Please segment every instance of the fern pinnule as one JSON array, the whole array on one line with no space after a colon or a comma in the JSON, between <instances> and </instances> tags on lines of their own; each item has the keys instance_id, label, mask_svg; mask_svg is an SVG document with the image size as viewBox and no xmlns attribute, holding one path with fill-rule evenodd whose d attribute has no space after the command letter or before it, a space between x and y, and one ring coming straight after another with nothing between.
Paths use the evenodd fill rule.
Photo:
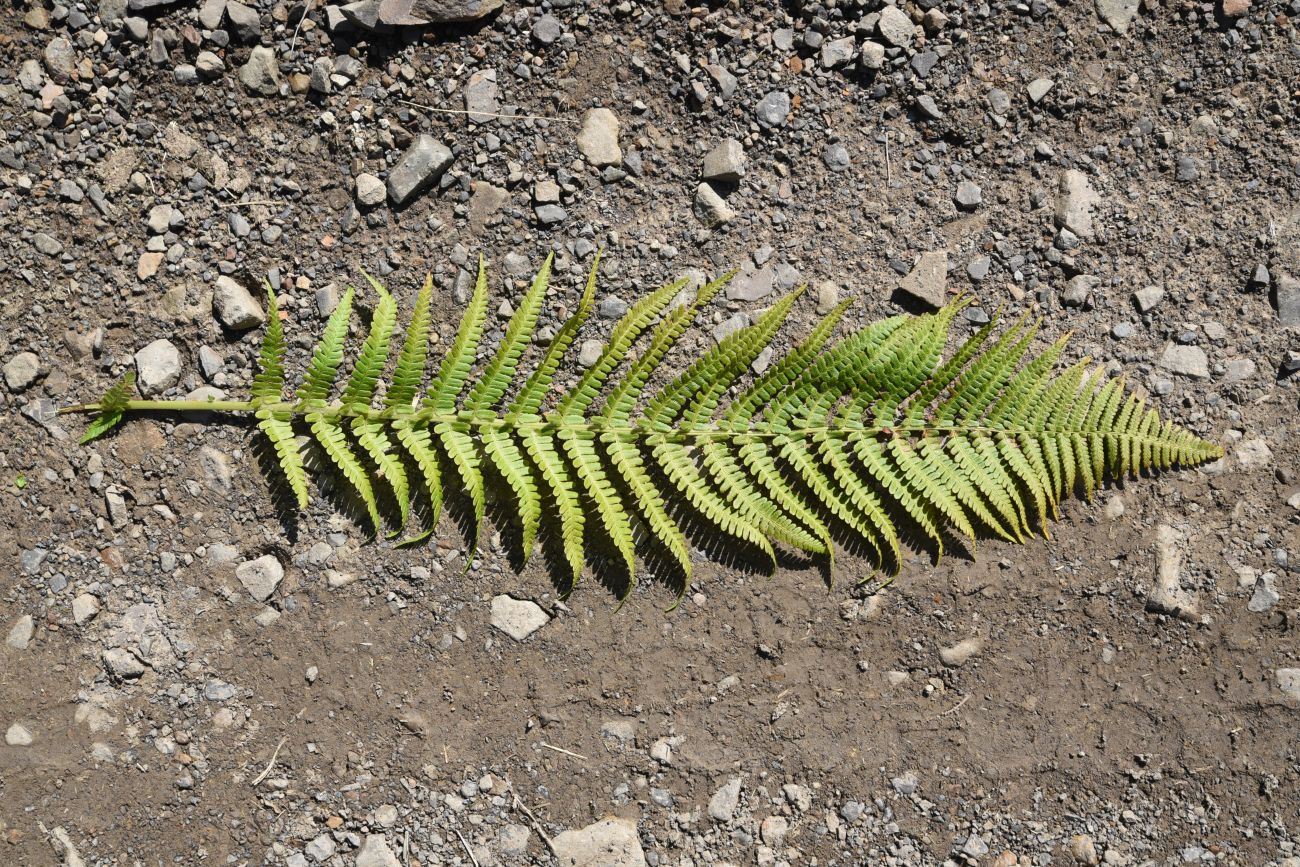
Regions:
<instances>
[{"instance_id":1,"label":"fern pinnule","mask_svg":"<svg viewBox=\"0 0 1300 867\"><path fill-rule=\"evenodd\" d=\"M448 488L467 495L473 519L467 568L473 560L487 512L489 486L499 479L508 515L519 525L523 563L548 529L558 544L562 588L573 588L587 565L589 536L601 536L631 590L636 581L638 549L646 543L661 546L689 583L693 567L684 521L734 538L777 568L777 544L826 559L833 575L836 542L855 537L878 568L897 573L906 558L903 540L916 537L939 557L956 535L972 542L986 535L1019 542L1042 532L1071 493L1089 497L1107 480L1214 459L1221 449L1168 422L1086 360L1055 374L1066 338L1030 354L1042 323L1023 318L1003 330L997 316L943 358L953 322L969 301L961 297L932 315L890 317L831 341L846 305L839 305L787 354L754 376L747 372L802 298L799 290L779 298L755 323L728 336L648 394L652 378L731 275L702 286L688 303L678 304L685 280L646 293L614 327L598 359L565 391L554 388L564 357L589 323L597 286L597 256L572 315L562 323L527 378L521 374L548 296L552 262L549 257L515 308L498 347L471 382L486 328L488 297L484 260L456 334L423 393L431 326L432 281L420 289L386 389L379 398L398 322L397 302L385 287L366 274L378 300L339 398L331 399L348 338L354 294L349 288L330 317L296 395L285 399L285 342L274 294L250 401L132 400L127 381L114 386L99 402L66 410L97 412L84 441L104 435L132 411L216 409L254 413L301 508L307 504L307 474L299 444L304 428L363 506L376 533L391 513L391 535L403 531L415 510L425 517L424 529L399 544L419 542L436 528Z\"/></svg>"}]
</instances>

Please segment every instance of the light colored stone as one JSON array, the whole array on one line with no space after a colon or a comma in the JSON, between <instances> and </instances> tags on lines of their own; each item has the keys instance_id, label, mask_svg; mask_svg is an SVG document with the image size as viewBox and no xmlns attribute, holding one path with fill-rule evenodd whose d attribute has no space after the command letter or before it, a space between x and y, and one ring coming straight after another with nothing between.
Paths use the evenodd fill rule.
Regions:
<instances>
[{"instance_id":1,"label":"light colored stone","mask_svg":"<svg viewBox=\"0 0 1300 867\"><path fill-rule=\"evenodd\" d=\"M21 392L33 384L40 375L40 358L34 352L20 352L4 364L3 375L6 386L13 392Z\"/></svg>"},{"instance_id":2,"label":"light colored stone","mask_svg":"<svg viewBox=\"0 0 1300 867\"><path fill-rule=\"evenodd\" d=\"M1041 102L1053 88L1055 84L1053 80L1046 78L1039 78L1030 82L1027 88L1028 95L1032 104L1037 104Z\"/></svg>"},{"instance_id":3,"label":"light colored stone","mask_svg":"<svg viewBox=\"0 0 1300 867\"><path fill-rule=\"evenodd\" d=\"M710 228L726 224L735 219L736 213L709 183L700 183L697 188L694 199L693 206L696 217L706 226Z\"/></svg>"},{"instance_id":4,"label":"light colored stone","mask_svg":"<svg viewBox=\"0 0 1300 867\"><path fill-rule=\"evenodd\" d=\"M100 605L97 597L89 593L84 593L77 596L72 603L72 611L74 622L78 625L84 625L93 619L99 613Z\"/></svg>"},{"instance_id":5,"label":"light colored stone","mask_svg":"<svg viewBox=\"0 0 1300 867\"><path fill-rule=\"evenodd\" d=\"M1199 599L1196 591L1184 589L1181 583L1181 571L1183 560L1183 533L1168 524L1162 524L1157 527L1155 543L1156 563L1155 583L1147 599L1148 609L1180 618L1189 622L1199 622Z\"/></svg>"},{"instance_id":6,"label":"light colored stone","mask_svg":"<svg viewBox=\"0 0 1300 867\"><path fill-rule=\"evenodd\" d=\"M373 207L383 203L387 194L384 182L374 175L369 173L359 173L355 180L355 188L357 203L365 207Z\"/></svg>"},{"instance_id":7,"label":"light colored stone","mask_svg":"<svg viewBox=\"0 0 1300 867\"><path fill-rule=\"evenodd\" d=\"M26 727L19 723L13 723L7 730L5 736L5 743L10 746L30 746L34 739L32 734Z\"/></svg>"},{"instance_id":8,"label":"light colored stone","mask_svg":"<svg viewBox=\"0 0 1300 867\"><path fill-rule=\"evenodd\" d=\"M1060 178L1054 217L1057 226L1068 230L1080 238L1091 240L1094 236L1092 210L1101 199L1093 189L1087 175L1078 170L1072 169L1064 172Z\"/></svg>"},{"instance_id":9,"label":"light colored stone","mask_svg":"<svg viewBox=\"0 0 1300 867\"><path fill-rule=\"evenodd\" d=\"M550 618L542 608L530 600L520 600L504 594L492 598L490 621L492 626L502 631L517 641L523 641L548 623Z\"/></svg>"},{"instance_id":10,"label":"light colored stone","mask_svg":"<svg viewBox=\"0 0 1300 867\"><path fill-rule=\"evenodd\" d=\"M898 288L903 294L932 308L940 308L946 303L947 252L941 250L922 253L912 271L900 281Z\"/></svg>"},{"instance_id":11,"label":"light colored stone","mask_svg":"<svg viewBox=\"0 0 1300 867\"><path fill-rule=\"evenodd\" d=\"M775 815L770 815L762 821L760 828L760 836L764 843L775 849L779 849L783 844L789 829L789 820L783 816Z\"/></svg>"},{"instance_id":12,"label":"light colored stone","mask_svg":"<svg viewBox=\"0 0 1300 867\"><path fill-rule=\"evenodd\" d=\"M743 145L735 139L728 138L722 141L710 151L703 161L702 178L707 181L717 181L727 183L735 183L741 180L745 173L746 163Z\"/></svg>"},{"instance_id":13,"label":"light colored stone","mask_svg":"<svg viewBox=\"0 0 1300 867\"><path fill-rule=\"evenodd\" d=\"M224 328L234 331L244 330L262 325L266 319L266 315L262 307L245 286L228 275L220 275L215 281L213 295L213 313Z\"/></svg>"},{"instance_id":14,"label":"light colored stone","mask_svg":"<svg viewBox=\"0 0 1300 867\"><path fill-rule=\"evenodd\" d=\"M1275 675L1277 686L1290 698L1300 701L1300 667L1276 668Z\"/></svg>"},{"instance_id":15,"label":"light colored stone","mask_svg":"<svg viewBox=\"0 0 1300 867\"><path fill-rule=\"evenodd\" d=\"M732 822L739 804L739 798L742 781L740 777L733 777L713 794L708 804L708 811L710 818L720 822L727 823Z\"/></svg>"},{"instance_id":16,"label":"light colored stone","mask_svg":"<svg viewBox=\"0 0 1300 867\"><path fill-rule=\"evenodd\" d=\"M1170 343L1166 347L1159 360L1159 365L1166 370L1185 377L1197 379L1206 379L1210 375L1208 359L1204 350L1197 346L1187 346Z\"/></svg>"},{"instance_id":17,"label":"light colored stone","mask_svg":"<svg viewBox=\"0 0 1300 867\"><path fill-rule=\"evenodd\" d=\"M915 38L916 28L909 16L902 10L895 6L886 5L881 10L877 28L880 35L887 43L900 48L906 48L911 46Z\"/></svg>"},{"instance_id":18,"label":"light colored stone","mask_svg":"<svg viewBox=\"0 0 1300 867\"><path fill-rule=\"evenodd\" d=\"M34 634L34 618L30 615L22 615L15 621L6 638L6 646L16 650L26 650Z\"/></svg>"},{"instance_id":19,"label":"light colored stone","mask_svg":"<svg viewBox=\"0 0 1300 867\"><path fill-rule=\"evenodd\" d=\"M277 95L283 81L274 50L265 46L257 45L251 51L248 61L239 69L238 78L246 90L252 94L268 97Z\"/></svg>"},{"instance_id":20,"label":"light colored stone","mask_svg":"<svg viewBox=\"0 0 1300 867\"><path fill-rule=\"evenodd\" d=\"M1136 17L1139 6L1139 0L1096 0L1097 11L1100 19L1121 35L1127 34L1132 21Z\"/></svg>"},{"instance_id":21,"label":"light colored stone","mask_svg":"<svg viewBox=\"0 0 1300 867\"><path fill-rule=\"evenodd\" d=\"M1147 313L1154 309L1164 299L1165 291L1157 286L1148 286L1136 291L1132 295L1133 301L1140 313Z\"/></svg>"},{"instance_id":22,"label":"light colored stone","mask_svg":"<svg viewBox=\"0 0 1300 867\"><path fill-rule=\"evenodd\" d=\"M820 315L825 315L831 312L840 302L840 287L832 281L822 281L817 287L817 303L816 312Z\"/></svg>"},{"instance_id":23,"label":"light colored stone","mask_svg":"<svg viewBox=\"0 0 1300 867\"><path fill-rule=\"evenodd\" d=\"M156 395L175 385L179 379L182 368L181 356L176 346L166 339L158 339L136 352L134 358L137 374L137 384L144 395Z\"/></svg>"},{"instance_id":24,"label":"light colored stone","mask_svg":"<svg viewBox=\"0 0 1300 867\"><path fill-rule=\"evenodd\" d=\"M268 554L240 564L236 569L236 577L254 600L264 602L272 596L284 577L284 569L277 557Z\"/></svg>"},{"instance_id":25,"label":"light colored stone","mask_svg":"<svg viewBox=\"0 0 1300 867\"><path fill-rule=\"evenodd\" d=\"M400 862L387 843L386 836L382 834L370 834L366 839L357 856L356 867L402 867Z\"/></svg>"},{"instance_id":26,"label":"light colored stone","mask_svg":"<svg viewBox=\"0 0 1300 867\"><path fill-rule=\"evenodd\" d=\"M500 113L499 90L497 82L497 73L495 69L486 69L476 71L470 75L464 93L465 107L468 119L474 123L482 124L494 120L496 115Z\"/></svg>"},{"instance_id":27,"label":"light colored stone","mask_svg":"<svg viewBox=\"0 0 1300 867\"><path fill-rule=\"evenodd\" d=\"M618 142L619 130L619 120L613 111L607 108L593 108L584 113L582 129L577 138L577 147L586 159L596 168L622 164L623 154Z\"/></svg>"},{"instance_id":28,"label":"light colored stone","mask_svg":"<svg viewBox=\"0 0 1300 867\"><path fill-rule=\"evenodd\" d=\"M1238 465L1242 470L1251 471L1265 470L1273 464L1273 454L1267 442L1261 438L1254 438L1240 442L1234 449L1233 453Z\"/></svg>"},{"instance_id":29,"label":"light colored stone","mask_svg":"<svg viewBox=\"0 0 1300 867\"><path fill-rule=\"evenodd\" d=\"M109 648L102 652L102 659L109 673L124 680L136 679L143 675L146 670L145 664L134 654L124 648Z\"/></svg>"},{"instance_id":30,"label":"light colored stone","mask_svg":"<svg viewBox=\"0 0 1300 867\"><path fill-rule=\"evenodd\" d=\"M983 639L977 635L961 641L949 647L941 648L939 653L942 663L948 667L960 667L980 652L983 646Z\"/></svg>"},{"instance_id":31,"label":"light colored stone","mask_svg":"<svg viewBox=\"0 0 1300 867\"><path fill-rule=\"evenodd\" d=\"M645 867L646 862L634 821L610 817L578 830L566 831L552 839L552 845L558 864L564 867Z\"/></svg>"},{"instance_id":32,"label":"light colored stone","mask_svg":"<svg viewBox=\"0 0 1300 867\"><path fill-rule=\"evenodd\" d=\"M1097 867L1100 861L1094 842L1091 837L1085 834L1076 834L1071 837L1067 846L1067 850L1076 863Z\"/></svg>"},{"instance_id":33,"label":"light colored stone","mask_svg":"<svg viewBox=\"0 0 1300 867\"><path fill-rule=\"evenodd\" d=\"M878 70L883 67L886 56L886 47L878 42L868 40L863 42L860 49L861 53L861 65L867 69Z\"/></svg>"}]
</instances>

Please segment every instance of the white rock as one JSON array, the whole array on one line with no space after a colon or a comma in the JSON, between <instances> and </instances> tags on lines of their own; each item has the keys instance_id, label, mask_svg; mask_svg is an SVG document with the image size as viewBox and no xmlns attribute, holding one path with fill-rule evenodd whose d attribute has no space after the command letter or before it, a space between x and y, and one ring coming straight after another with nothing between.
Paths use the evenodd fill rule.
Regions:
<instances>
[{"instance_id":1,"label":"white rock","mask_svg":"<svg viewBox=\"0 0 1300 867\"><path fill-rule=\"evenodd\" d=\"M367 207L373 207L383 203L387 194L385 184L375 175L367 173L359 173L355 181L357 203Z\"/></svg>"},{"instance_id":2,"label":"white rock","mask_svg":"<svg viewBox=\"0 0 1300 867\"><path fill-rule=\"evenodd\" d=\"M279 560L273 555L267 554L239 565L236 569L237 578L253 599L262 602L270 598L284 577L284 569Z\"/></svg>"},{"instance_id":3,"label":"white rock","mask_svg":"<svg viewBox=\"0 0 1300 867\"><path fill-rule=\"evenodd\" d=\"M867 40L861 44L861 64L866 68L876 70L883 68L886 56L886 47L878 42Z\"/></svg>"},{"instance_id":4,"label":"white rock","mask_svg":"<svg viewBox=\"0 0 1300 867\"><path fill-rule=\"evenodd\" d=\"M6 646L18 650L23 650L27 648L34 633L34 618L30 615L22 615L15 621L6 638Z\"/></svg>"},{"instance_id":5,"label":"white rock","mask_svg":"<svg viewBox=\"0 0 1300 867\"><path fill-rule=\"evenodd\" d=\"M517 641L522 641L548 623L550 618L542 608L532 601L516 599L508 595L502 594L491 599L491 625L509 635Z\"/></svg>"},{"instance_id":6,"label":"white rock","mask_svg":"<svg viewBox=\"0 0 1300 867\"><path fill-rule=\"evenodd\" d=\"M137 374L137 384L144 395L156 395L175 385L179 379L182 368L181 356L176 346L166 339L158 339L136 352L134 358Z\"/></svg>"},{"instance_id":7,"label":"white rock","mask_svg":"<svg viewBox=\"0 0 1300 867\"><path fill-rule=\"evenodd\" d=\"M558 863L564 867L645 867L646 862L634 821L611 816L582 829L563 832L551 841Z\"/></svg>"},{"instance_id":8,"label":"white rock","mask_svg":"<svg viewBox=\"0 0 1300 867\"><path fill-rule=\"evenodd\" d=\"M215 281L213 295L213 313L224 328L234 331L244 330L258 326L265 322L266 314L261 306L245 286L227 275L220 275Z\"/></svg>"},{"instance_id":9,"label":"white rock","mask_svg":"<svg viewBox=\"0 0 1300 867\"><path fill-rule=\"evenodd\" d=\"M40 358L34 352L20 352L3 365L3 376L7 387L13 392L21 392L34 383L40 374Z\"/></svg>"},{"instance_id":10,"label":"white rock","mask_svg":"<svg viewBox=\"0 0 1300 867\"><path fill-rule=\"evenodd\" d=\"M333 855L336 849L336 845L330 834L320 834L306 845L304 849L305 854L318 862L328 861Z\"/></svg>"},{"instance_id":11,"label":"white rock","mask_svg":"<svg viewBox=\"0 0 1300 867\"><path fill-rule=\"evenodd\" d=\"M694 211L696 216L706 226L710 228L728 223L735 219L736 213L716 191L707 183L700 183L697 188L694 200Z\"/></svg>"},{"instance_id":12,"label":"white rock","mask_svg":"<svg viewBox=\"0 0 1300 867\"><path fill-rule=\"evenodd\" d=\"M1138 0L1097 0L1096 5L1099 17L1114 30L1121 35L1127 34L1131 23L1137 14L1139 6Z\"/></svg>"},{"instance_id":13,"label":"white rock","mask_svg":"<svg viewBox=\"0 0 1300 867\"><path fill-rule=\"evenodd\" d=\"M1280 668L1275 670L1275 676L1278 687L1286 694L1293 699L1300 701L1300 668Z\"/></svg>"},{"instance_id":14,"label":"white rock","mask_svg":"<svg viewBox=\"0 0 1300 867\"><path fill-rule=\"evenodd\" d=\"M1265 469L1273 464L1273 455L1266 441L1260 438L1246 440L1237 445L1233 453L1240 468L1248 471Z\"/></svg>"},{"instance_id":15,"label":"white rock","mask_svg":"<svg viewBox=\"0 0 1300 867\"><path fill-rule=\"evenodd\" d=\"M1167 524L1157 526L1155 545L1156 553L1156 570L1155 583L1148 597L1147 606L1150 610L1176 616L1191 623L1199 622L1199 599L1196 591L1184 589L1181 584L1182 551L1183 533Z\"/></svg>"},{"instance_id":16,"label":"white rock","mask_svg":"<svg viewBox=\"0 0 1300 867\"><path fill-rule=\"evenodd\" d=\"M124 680L138 678L144 674L146 667L142 661L128 650L121 648L111 648L105 650L102 654L103 661L108 671L115 676Z\"/></svg>"},{"instance_id":17,"label":"white rock","mask_svg":"<svg viewBox=\"0 0 1300 867\"><path fill-rule=\"evenodd\" d=\"M1094 236L1092 217L1093 207L1100 201L1100 197L1092 188L1087 175L1078 170L1071 169L1063 173L1059 182L1058 195L1054 216L1055 222L1058 227L1067 229L1080 238L1091 240Z\"/></svg>"},{"instance_id":18,"label":"white rock","mask_svg":"<svg viewBox=\"0 0 1300 867\"><path fill-rule=\"evenodd\" d=\"M1159 360L1159 365L1170 372L1190 378L1199 379L1207 379L1210 374L1208 360L1205 352L1200 347L1179 345L1170 343L1166 347Z\"/></svg>"},{"instance_id":19,"label":"white rock","mask_svg":"<svg viewBox=\"0 0 1300 867\"><path fill-rule=\"evenodd\" d=\"M880 35L891 45L901 48L910 47L915 37L916 28L908 15L896 6L887 5L882 8L877 26Z\"/></svg>"},{"instance_id":20,"label":"white rock","mask_svg":"<svg viewBox=\"0 0 1300 867\"><path fill-rule=\"evenodd\" d=\"M577 138L578 149L594 167L602 167L622 164L623 154L618 142L619 122L614 112L607 108L595 108L587 111L584 116L582 129Z\"/></svg>"},{"instance_id":21,"label":"white rock","mask_svg":"<svg viewBox=\"0 0 1300 867\"><path fill-rule=\"evenodd\" d=\"M723 140L708 153L703 161L702 178L707 181L718 181L726 183L735 183L742 179L745 173L746 161L743 145L735 139L729 138Z\"/></svg>"},{"instance_id":22,"label":"white rock","mask_svg":"<svg viewBox=\"0 0 1300 867\"><path fill-rule=\"evenodd\" d=\"M739 804L739 798L742 781L740 777L734 777L714 793L708 804L708 812L711 818L717 821L726 823L732 821Z\"/></svg>"},{"instance_id":23,"label":"white rock","mask_svg":"<svg viewBox=\"0 0 1300 867\"><path fill-rule=\"evenodd\" d=\"M386 836L382 834L372 834L367 837L357 856L356 867L402 867L399 861L387 844Z\"/></svg>"},{"instance_id":24,"label":"white rock","mask_svg":"<svg viewBox=\"0 0 1300 867\"><path fill-rule=\"evenodd\" d=\"M84 593L77 596L72 603L72 611L74 622L78 625L83 625L93 619L99 612L100 604L97 597L89 593Z\"/></svg>"},{"instance_id":25,"label":"white rock","mask_svg":"<svg viewBox=\"0 0 1300 867\"><path fill-rule=\"evenodd\" d=\"M34 739L32 734L26 727L19 723L13 723L7 730L5 736L5 741L8 746L28 746L32 744Z\"/></svg>"},{"instance_id":26,"label":"white rock","mask_svg":"<svg viewBox=\"0 0 1300 867\"><path fill-rule=\"evenodd\" d=\"M941 250L922 253L912 271L901 280L898 287L902 293L923 304L936 309L942 307L946 301L947 252Z\"/></svg>"}]
</instances>

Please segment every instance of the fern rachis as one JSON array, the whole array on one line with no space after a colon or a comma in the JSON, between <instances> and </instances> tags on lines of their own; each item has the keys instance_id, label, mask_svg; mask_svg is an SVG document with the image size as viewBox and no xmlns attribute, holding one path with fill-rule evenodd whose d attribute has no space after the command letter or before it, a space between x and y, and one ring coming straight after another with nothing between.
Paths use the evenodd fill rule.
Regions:
<instances>
[{"instance_id":1,"label":"fern rachis","mask_svg":"<svg viewBox=\"0 0 1300 867\"><path fill-rule=\"evenodd\" d=\"M952 530L972 539L982 532L1016 542L1042 531L1064 497L1079 489L1087 497L1107 479L1214 459L1221 449L1168 422L1082 361L1053 377L1064 339L1028 358L1037 327L1022 319L993 340L995 321L968 338L945 362L941 356L961 299L932 315L892 317L830 342L842 304L784 358L776 361L728 401L726 397L785 321L802 290L780 299L753 325L727 337L636 407L646 384L698 313L726 283L726 277L700 288L693 302L669 308L684 286L675 282L643 297L615 326L602 356L546 412L542 409L561 363L592 308L599 256L574 316L559 329L534 371L506 404L537 322L550 276L549 258L517 307L496 352L479 374L471 377L488 312L484 264L454 340L425 388L432 282L419 292L382 403L375 399L395 341L398 305L384 287L368 276L379 301L339 400L330 399L343 361L354 293L349 289L330 318L296 394L285 398L284 339L273 295L250 401L134 400L127 381L114 387L98 402L65 410L97 413L82 442L102 436L133 411L223 411L254 414L300 507L307 505L308 483L298 435L307 431L363 506L375 532L382 530L381 494L397 503L391 534L401 533L417 495L436 524L446 489L461 488L472 502L474 546L486 511L486 474L498 476L518 518L525 561L545 523L557 533L570 587L588 560L586 537L595 532L607 539L632 585L639 534L657 542L689 577L692 558L673 506L686 507L705 523L760 550L775 568L774 542L833 560L832 529L859 538L884 569L899 570L903 524L927 539L939 554Z\"/></svg>"}]
</instances>

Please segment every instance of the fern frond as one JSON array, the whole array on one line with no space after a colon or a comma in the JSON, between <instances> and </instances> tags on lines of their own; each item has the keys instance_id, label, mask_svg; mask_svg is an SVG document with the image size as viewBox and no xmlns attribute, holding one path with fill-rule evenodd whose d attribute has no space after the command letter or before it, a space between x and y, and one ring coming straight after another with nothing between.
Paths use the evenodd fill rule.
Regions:
<instances>
[{"instance_id":1,"label":"fern frond","mask_svg":"<svg viewBox=\"0 0 1300 867\"><path fill-rule=\"evenodd\" d=\"M892 317L832 340L845 306L841 304L789 353L755 377L748 370L800 301L800 291L779 298L754 324L721 340L657 389L650 388L668 356L731 276L701 286L692 303L671 307L685 281L668 284L642 297L614 327L599 358L548 412L543 410L566 355L590 317L597 286L598 256L572 316L560 328L527 377L521 376L550 282L552 260L547 259L520 301L494 354L474 373L488 310L486 269L480 257L477 283L452 343L421 398L430 332L431 280L419 291L389 385L381 383L397 322L397 303L385 288L367 275L379 299L341 395L331 400L348 335L353 294L349 289L327 323L296 395L284 398L286 345L274 296L250 401L133 401L128 380L113 387L100 402L66 409L97 413L84 439L98 437L133 410L252 411L301 507L307 505L307 475L295 426L304 425L379 532L390 492L396 504L394 535L406 524L413 501L430 523L406 545L434 531L447 488L465 490L473 510L468 566L473 562L488 509L488 484L500 477L505 510L520 522L524 562L542 533L559 542L565 594L575 587L587 562L587 531L605 536L634 587L639 544L662 545L690 581L692 556L683 527L689 524L745 542L777 566L775 543L829 559L833 576L836 541L855 535L878 569L899 570L906 538L941 556L954 535L973 541L988 535L1015 542L1043 533L1069 495L1089 497L1109 480L1215 459L1222 450L1169 422L1085 360L1056 373L1066 338L1031 354L1041 323L1022 319L1003 329L997 317L943 356L956 315L969 302L962 298L926 317ZM499 409L518 379L524 380L512 402Z\"/></svg>"}]
</instances>

